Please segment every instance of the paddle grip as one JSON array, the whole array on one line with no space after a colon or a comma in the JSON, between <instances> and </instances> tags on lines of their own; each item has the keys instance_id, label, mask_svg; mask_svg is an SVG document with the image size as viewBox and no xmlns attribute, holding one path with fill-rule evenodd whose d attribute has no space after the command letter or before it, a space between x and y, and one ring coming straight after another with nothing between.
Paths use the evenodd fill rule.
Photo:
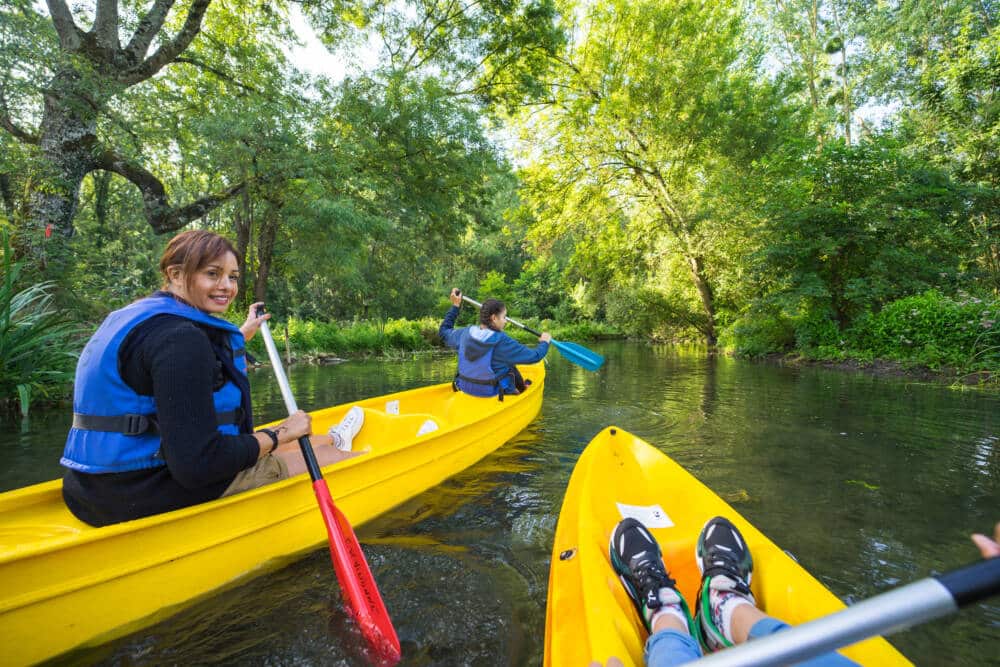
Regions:
<instances>
[{"instance_id":1,"label":"paddle grip","mask_svg":"<svg viewBox=\"0 0 1000 667\"><path fill-rule=\"evenodd\" d=\"M1000 594L1000 557L977 561L972 564L934 577L945 587L952 596L959 607L974 603L995 595Z\"/></svg>"}]
</instances>

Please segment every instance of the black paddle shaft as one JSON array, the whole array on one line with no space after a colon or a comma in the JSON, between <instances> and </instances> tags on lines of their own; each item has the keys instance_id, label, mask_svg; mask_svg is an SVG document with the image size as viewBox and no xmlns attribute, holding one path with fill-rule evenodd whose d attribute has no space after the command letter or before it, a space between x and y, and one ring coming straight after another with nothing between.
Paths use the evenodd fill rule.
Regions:
<instances>
[{"instance_id":1,"label":"black paddle shaft","mask_svg":"<svg viewBox=\"0 0 1000 667\"><path fill-rule=\"evenodd\" d=\"M311 443L308 436L304 436L298 439L298 440L308 472L312 481L316 481L322 478L321 470L316 459Z\"/></svg>"},{"instance_id":2,"label":"black paddle shaft","mask_svg":"<svg viewBox=\"0 0 1000 667\"><path fill-rule=\"evenodd\" d=\"M934 577L947 589L959 607L967 605L1000 594L1000 557L980 561L968 566L939 575Z\"/></svg>"}]
</instances>

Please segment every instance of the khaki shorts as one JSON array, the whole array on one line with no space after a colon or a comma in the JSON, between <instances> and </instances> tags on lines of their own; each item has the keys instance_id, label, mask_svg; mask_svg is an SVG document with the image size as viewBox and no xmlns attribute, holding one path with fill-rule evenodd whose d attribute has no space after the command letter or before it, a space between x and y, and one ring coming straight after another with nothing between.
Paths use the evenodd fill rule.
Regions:
<instances>
[{"instance_id":1,"label":"khaki shorts","mask_svg":"<svg viewBox=\"0 0 1000 667\"><path fill-rule=\"evenodd\" d=\"M240 472L221 496L225 497L257 488L289 477L287 465L281 456L269 455L259 459L255 465Z\"/></svg>"}]
</instances>

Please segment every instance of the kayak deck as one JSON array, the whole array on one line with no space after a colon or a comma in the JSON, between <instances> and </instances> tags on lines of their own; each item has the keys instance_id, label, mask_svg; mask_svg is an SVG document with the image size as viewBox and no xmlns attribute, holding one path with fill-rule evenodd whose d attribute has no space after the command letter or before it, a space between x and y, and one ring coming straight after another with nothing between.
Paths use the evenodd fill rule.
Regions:
<instances>
[{"instance_id":1,"label":"kayak deck","mask_svg":"<svg viewBox=\"0 0 1000 667\"><path fill-rule=\"evenodd\" d=\"M4 646L5 665L32 664L77 647L102 643L165 618L200 598L291 562L296 556L327 543L327 534L308 475L301 475L234 496L154 516L95 529L79 521L64 507L60 479L0 494L0 646ZM533 384L521 395L505 397L504 401L467 396L444 384L368 399L313 412L313 432L324 432L356 404L365 409L365 424L354 441L354 450L367 453L322 469L336 504L354 526L365 523L477 462L523 430L541 409L545 372L542 363L520 369Z\"/></svg>"},{"instance_id":2,"label":"kayak deck","mask_svg":"<svg viewBox=\"0 0 1000 667\"><path fill-rule=\"evenodd\" d=\"M610 533L625 515L642 521L660 544L666 566L693 611L701 576L694 558L697 538L706 521L719 514L731 520L744 535L755 561L751 588L759 606L768 614L794 625L843 609L845 605L808 572L707 487L663 453L637 437L611 426L596 435L581 456L570 479L559 517L550 566L545 635L545 665L586 665L594 661L603 665L613 656L626 665L642 665L646 631L608 556ZM864 665L906 665L911 664L883 638L874 638L843 649L841 653Z\"/></svg>"}]
</instances>

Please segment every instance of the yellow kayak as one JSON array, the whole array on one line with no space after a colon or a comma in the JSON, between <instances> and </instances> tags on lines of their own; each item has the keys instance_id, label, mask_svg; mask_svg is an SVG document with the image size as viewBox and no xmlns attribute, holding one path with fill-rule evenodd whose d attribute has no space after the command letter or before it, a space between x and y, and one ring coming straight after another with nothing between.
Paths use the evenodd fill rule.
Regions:
<instances>
[{"instance_id":1,"label":"yellow kayak","mask_svg":"<svg viewBox=\"0 0 1000 667\"><path fill-rule=\"evenodd\" d=\"M694 558L696 541L705 521L720 514L731 520L744 535L754 559L752 591L759 605L772 616L794 625L846 608L843 603L810 574L718 496L662 452L637 437L613 426L600 432L584 450L571 476L559 517L552 554L548 587L544 663L553 666L586 666L594 662L605 666L614 657L624 665L643 665L643 649L647 633L631 601L609 561L608 548L612 528L624 517L631 516L646 524L662 548L665 564L692 609L701 577ZM864 665L890 666L911 664L883 638L877 637L840 650L842 654Z\"/></svg>"},{"instance_id":2,"label":"yellow kayak","mask_svg":"<svg viewBox=\"0 0 1000 667\"><path fill-rule=\"evenodd\" d=\"M34 664L76 648L104 643L170 616L197 599L284 565L303 553L327 543L327 533L307 474L255 490L172 512L100 528L91 527L75 519L64 506L59 480L0 494L0 642L4 665ZM524 429L537 415L542 405L545 371L542 363L520 368L531 385L524 393L498 401L453 392L450 383L402 392L312 412L314 432L325 432L354 404L365 409L364 426L354 441L354 450L367 453L322 470L337 506L355 526L372 519L476 463Z\"/></svg>"}]
</instances>

